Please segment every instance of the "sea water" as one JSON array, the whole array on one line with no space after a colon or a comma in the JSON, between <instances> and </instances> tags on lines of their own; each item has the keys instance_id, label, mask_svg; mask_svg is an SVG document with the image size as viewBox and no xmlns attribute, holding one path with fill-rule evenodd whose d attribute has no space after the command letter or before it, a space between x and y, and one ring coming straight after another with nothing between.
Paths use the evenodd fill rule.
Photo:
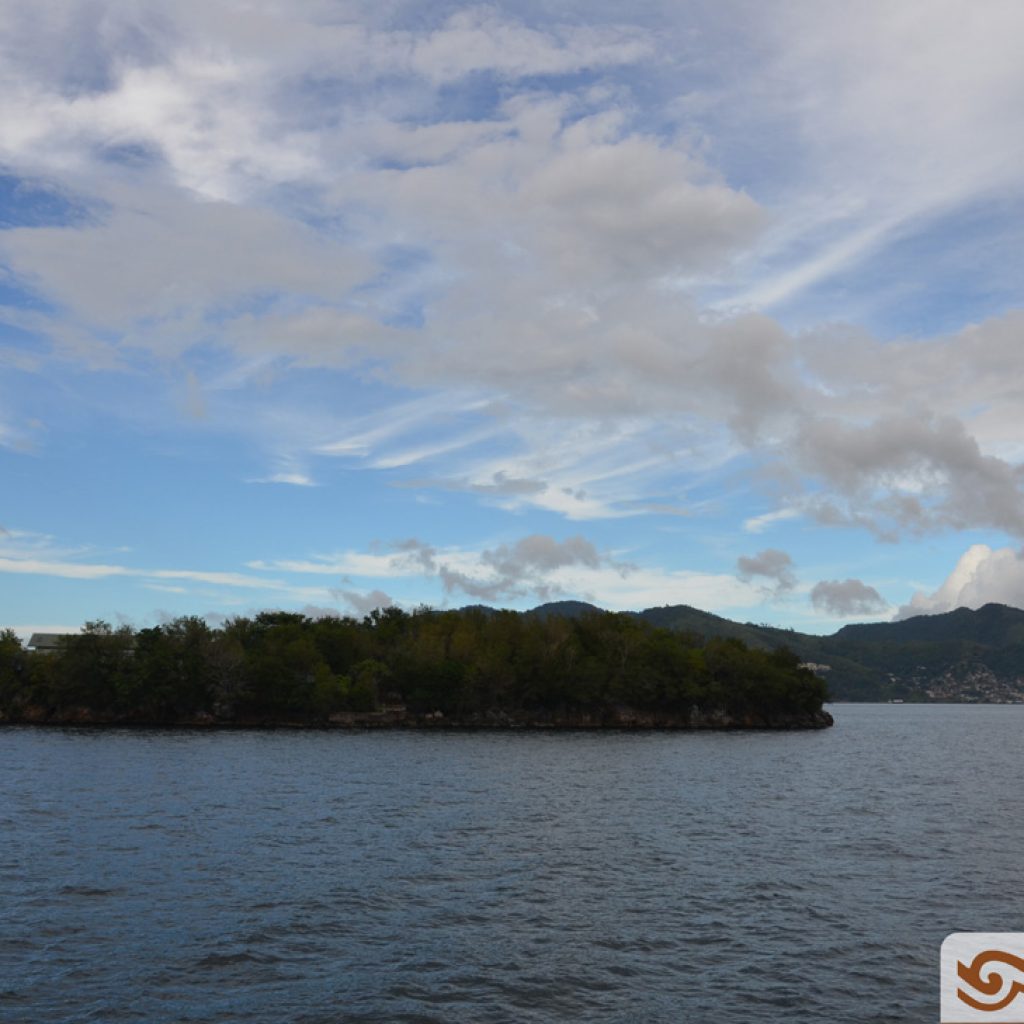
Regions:
<instances>
[{"instance_id":1,"label":"sea water","mask_svg":"<svg viewBox=\"0 0 1024 1024\"><path fill-rule=\"evenodd\" d=\"M459 1022L928 1022L938 1019L938 946L950 931L1024 931L1024 789L1021 785L1024 707L836 705L834 729L817 732L639 733L549 733L85 730L14 727L0 729L0 1021L29 1022Z\"/></svg>"}]
</instances>

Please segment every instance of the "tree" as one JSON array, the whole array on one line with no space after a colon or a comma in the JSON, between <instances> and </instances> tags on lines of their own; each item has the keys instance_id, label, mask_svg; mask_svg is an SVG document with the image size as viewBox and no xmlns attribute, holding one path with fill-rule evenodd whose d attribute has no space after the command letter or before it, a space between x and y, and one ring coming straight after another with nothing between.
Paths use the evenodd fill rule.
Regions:
<instances>
[{"instance_id":1,"label":"tree","mask_svg":"<svg viewBox=\"0 0 1024 1024\"><path fill-rule=\"evenodd\" d=\"M0 708L22 702L29 695L30 683L26 653L18 636L10 629L0 630Z\"/></svg>"}]
</instances>

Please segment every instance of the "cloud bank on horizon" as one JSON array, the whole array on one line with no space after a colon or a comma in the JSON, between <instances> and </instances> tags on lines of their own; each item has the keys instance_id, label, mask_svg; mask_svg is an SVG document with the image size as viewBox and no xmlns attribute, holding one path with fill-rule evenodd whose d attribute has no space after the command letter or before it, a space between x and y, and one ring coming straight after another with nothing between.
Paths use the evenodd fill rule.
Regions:
<instances>
[{"instance_id":1,"label":"cloud bank on horizon","mask_svg":"<svg viewBox=\"0 0 1024 1024\"><path fill-rule=\"evenodd\" d=\"M573 596L614 608L674 603L822 631L850 618L939 611L996 600L1024 605L1024 432L1022 428L1024 297L1017 261L1024 224L1024 71L1017 54L1024 10L1015 0L727 2L560 3L423 4L345 0L184 1L160 8L130 0L0 0L0 452L7 484L0 513L0 621L14 626L281 606L360 613L383 603L509 603Z\"/></svg>"}]
</instances>

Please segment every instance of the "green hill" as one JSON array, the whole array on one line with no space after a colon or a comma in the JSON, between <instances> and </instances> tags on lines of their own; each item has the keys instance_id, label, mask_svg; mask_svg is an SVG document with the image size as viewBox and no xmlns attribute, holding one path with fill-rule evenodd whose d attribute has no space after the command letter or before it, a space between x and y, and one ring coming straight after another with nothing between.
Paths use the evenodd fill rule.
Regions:
<instances>
[{"instance_id":1,"label":"green hill","mask_svg":"<svg viewBox=\"0 0 1024 1024\"><path fill-rule=\"evenodd\" d=\"M753 649L789 648L826 680L833 699L863 701L898 699L907 700L1024 701L1024 611L1004 605L990 603L977 611L963 608L943 614L920 616L896 622L849 625L826 637L752 623L740 623L685 605L650 608L634 614L652 625L699 637L737 638ZM561 602L541 607L545 614L561 614L572 617L594 607L576 602Z\"/></svg>"}]
</instances>

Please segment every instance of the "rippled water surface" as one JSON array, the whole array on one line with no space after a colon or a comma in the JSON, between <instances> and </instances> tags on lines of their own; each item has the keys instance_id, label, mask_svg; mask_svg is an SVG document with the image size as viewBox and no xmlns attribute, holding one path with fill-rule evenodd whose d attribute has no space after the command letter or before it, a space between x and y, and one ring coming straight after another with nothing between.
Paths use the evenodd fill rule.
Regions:
<instances>
[{"instance_id":1,"label":"rippled water surface","mask_svg":"<svg viewBox=\"0 0 1024 1024\"><path fill-rule=\"evenodd\" d=\"M833 1022L937 1020L937 948L948 931L1024 931L1024 794L1021 765L1024 707L903 706L837 706L835 729L809 733L550 734L0 730L0 1021L39 1024L56 1021L323 1022Z\"/></svg>"}]
</instances>

